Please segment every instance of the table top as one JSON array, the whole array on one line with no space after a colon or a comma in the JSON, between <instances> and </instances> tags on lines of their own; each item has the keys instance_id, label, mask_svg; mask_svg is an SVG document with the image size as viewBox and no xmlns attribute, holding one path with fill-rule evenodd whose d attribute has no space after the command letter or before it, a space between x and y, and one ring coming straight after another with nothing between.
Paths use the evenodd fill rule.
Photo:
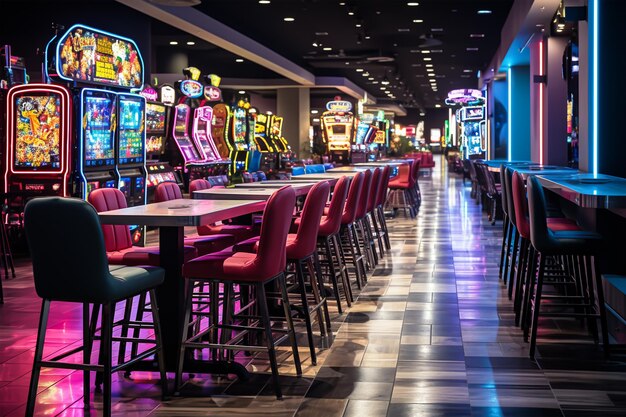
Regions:
<instances>
[{"instance_id":1,"label":"table top","mask_svg":"<svg viewBox=\"0 0 626 417\"><path fill-rule=\"evenodd\" d=\"M602 174L579 173L572 175L538 175L537 177L544 187L552 191L583 208L595 208L618 209L626 208L626 179Z\"/></svg>"},{"instance_id":2,"label":"table top","mask_svg":"<svg viewBox=\"0 0 626 417\"><path fill-rule=\"evenodd\" d=\"M179 227L188 226L195 226L212 223L264 210L265 202L260 199L252 200L210 200L188 199L178 199L169 201L131 207L99 213L101 224L137 224L151 226L160 226L164 227L171 226Z\"/></svg>"},{"instance_id":3,"label":"table top","mask_svg":"<svg viewBox=\"0 0 626 417\"><path fill-rule=\"evenodd\" d=\"M326 170L327 173L332 173L351 172L361 172L375 168L376 167L370 166L343 166L339 167L333 168Z\"/></svg>"},{"instance_id":4,"label":"table top","mask_svg":"<svg viewBox=\"0 0 626 417\"><path fill-rule=\"evenodd\" d=\"M527 166L517 166L511 167L516 171L520 173L525 180L528 176L535 175L573 175L581 173L581 172L575 169L566 167L545 165L546 166L536 165L531 165Z\"/></svg>"},{"instance_id":5,"label":"table top","mask_svg":"<svg viewBox=\"0 0 626 417\"><path fill-rule=\"evenodd\" d=\"M358 167L381 167L388 166L393 167L408 164L411 162L404 160L391 160L389 161L377 161L371 162L357 163L353 164L353 166Z\"/></svg>"},{"instance_id":6,"label":"table top","mask_svg":"<svg viewBox=\"0 0 626 417\"><path fill-rule=\"evenodd\" d=\"M341 172L327 172L323 173L307 174L299 175L294 177L295 179L308 180L329 180L333 179L337 180L344 176L353 177L359 172L363 171L343 171Z\"/></svg>"},{"instance_id":7,"label":"table top","mask_svg":"<svg viewBox=\"0 0 626 417\"><path fill-rule=\"evenodd\" d=\"M294 190L296 194L296 197L306 195L315 183L306 183L299 182L291 184L283 184L279 186L242 187L228 188L214 188L196 191L192 194L194 199L218 200L266 200L278 189L285 185L290 185Z\"/></svg>"},{"instance_id":8,"label":"table top","mask_svg":"<svg viewBox=\"0 0 626 417\"><path fill-rule=\"evenodd\" d=\"M269 180L267 181L235 184L234 187L236 189L260 189L267 188L278 189L286 185L290 185L295 188L302 187L311 187L316 184L325 180L320 180L316 181L310 180L307 182L300 181L280 180Z\"/></svg>"}]
</instances>

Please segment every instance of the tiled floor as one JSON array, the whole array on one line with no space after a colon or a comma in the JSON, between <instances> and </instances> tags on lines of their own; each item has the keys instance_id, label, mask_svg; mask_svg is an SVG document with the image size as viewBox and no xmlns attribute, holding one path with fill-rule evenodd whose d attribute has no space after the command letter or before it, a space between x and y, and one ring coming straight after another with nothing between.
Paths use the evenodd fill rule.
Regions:
<instances>
[{"instance_id":1,"label":"tiled floor","mask_svg":"<svg viewBox=\"0 0 626 417\"><path fill-rule=\"evenodd\" d=\"M542 321L537 362L530 361L520 332L513 324L511 303L497 276L501 225L491 226L458 177L446 172L439 159L431 177L421 178L422 204L417 220L400 217L390 221L393 250L370 275L368 283L349 312L339 316L333 308L334 341L331 346L319 339L320 353L317 366L304 362L304 376L296 379L290 354L281 354L285 400L277 401L268 382L267 363L261 358L254 359L247 366L256 373L248 381L199 375L187 382L181 396L161 403L154 375L134 372L129 379L117 374L114 386L114 414L121 416L295 416L299 417L506 416L626 416L626 360L616 355L608 362L572 321ZM0 307L0 416L23 416L40 304L34 293L28 264L21 263L18 278L5 282L6 304ZM98 416L98 395L91 415L82 409L82 374L56 369L42 372L37 416ZM80 335L80 308L59 303L53 309L46 355L78 343ZM309 358L304 338L301 344L301 357Z\"/></svg>"}]
</instances>

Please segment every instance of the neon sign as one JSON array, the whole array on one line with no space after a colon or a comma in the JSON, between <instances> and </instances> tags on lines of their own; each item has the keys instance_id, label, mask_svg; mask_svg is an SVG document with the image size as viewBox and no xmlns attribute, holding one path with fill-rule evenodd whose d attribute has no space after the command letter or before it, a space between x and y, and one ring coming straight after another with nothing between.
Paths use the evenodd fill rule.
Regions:
<instances>
[{"instance_id":1,"label":"neon sign","mask_svg":"<svg viewBox=\"0 0 626 417\"><path fill-rule=\"evenodd\" d=\"M328 102L326 106L327 110L335 112L350 112L352 109L352 103L348 101L338 100L340 101L332 101Z\"/></svg>"},{"instance_id":2,"label":"neon sign","mask_svg":"<svg viewBox=\"0 0 626 417\"><path fill-rule=\"evenodd\" d=\"M74 25L57 41L55 58L56 70L59 77L66 80L119 87L140 89L143 84L143 60L136 44L133 40L83 25Z\"/></svg>"},{"instance_id":3,"label":"neon sign","mask_svg":"<svg viewBox=\"0 0 626 417\"><path fill-rule=\"evenodd\" d=\"M200 98L203 94L203 87L201 83L197 81L191 80L182 80L180 86L180 91L186 96L192 98Z\"/></svg>"},{"instance_id":4,"label":"neon sign","mask_svg":"<svg viewBox=\"0 0 626 417\"><path fill-rule=\"evenodd\" d=\"M446 105L467 105L480 104L484 103L484 98L480 90L472 89L457 89L449 92L445 101Z\"/></svg>"},{"instance_id":5,"label":"neon sign","mask_svg":"<svg viewBox=\"0 0 626 417\"><path fill-rule=\"evenodd\" d=\"M216 87L212 86L205 86L204 89L204 97L209 101L221 101L222 99L222 94L220 89Z\"/></svg>"},{"instance_id":6,"label":"neon sign","mask_svg":"<svg viewBox=\"0 0 626 417\"><path fill-rule=\"evenodd\" d=\"M156 101L158 98L158 93L154 88L149 85L147 85L138 93L142 96L147 100L150 101Z\"/></svg>"}]
</instances>

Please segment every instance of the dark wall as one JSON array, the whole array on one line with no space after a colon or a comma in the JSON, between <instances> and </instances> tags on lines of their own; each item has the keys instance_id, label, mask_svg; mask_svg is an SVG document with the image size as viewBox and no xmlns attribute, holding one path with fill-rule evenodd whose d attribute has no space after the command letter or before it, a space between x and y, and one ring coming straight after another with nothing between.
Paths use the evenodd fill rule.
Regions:
<instances>
[{"instance_id":1,"label":"dark wall","mask_svg":"<svg viewBox=\"0 0 626 417\"><path fill-rule=\"evenodd\" d=\"M32 83L41 81L41 67L44 55L38 55L37 50L43 51L46 45L53 35L52 24L61 24L67 29L75 24L82 24L123 36L132 39L136 42L144 60L144 66L147 70L145 82L149 82L148 75L151 65L151 51L150 18L124 5L112 0L66 1L33 1L3 0L3 7L24 11L10 15L6 15L1 24L0 34L0 43L11 45L13 55L24 57Z\"/></svg>"}]
</instances>

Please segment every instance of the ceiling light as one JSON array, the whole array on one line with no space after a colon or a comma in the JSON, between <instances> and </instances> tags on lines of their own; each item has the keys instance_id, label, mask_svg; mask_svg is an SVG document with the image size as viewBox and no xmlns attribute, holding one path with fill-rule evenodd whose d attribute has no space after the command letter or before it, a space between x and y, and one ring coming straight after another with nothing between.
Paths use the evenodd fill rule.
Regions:
<instances>
[{"instance_id":1,"label":"ceiling light","mask_svg":"<svg viewBox=\"0 0 626 417\"><path fill-rule=\"evenodd\" d=\"M423 58L424 61L432 61L432 58L428 57Z\"/></svg>"},{"instance_id":2,"label":"ceiling light","mask_svg":"<svg viewBox=\"0 0 626 417\"><path fill-rule=\"evenodd\" d=\"M467 50L465 51L478 51L479 49L480 48L473 47L469 47L465 49Z\"/></svg>"},{"instance_id":3,"label":"ceiling light","mask_svg":"<svg viewBox=\"0 0 626 417\"><path fill-rule=\"evenodd\" d=\"M371 38L371 36L370 35L366 35L365 38L366 40L370 40Z\"/></svg>"},{"instance_id":4,"label":"ceiling light","mask_svg":"<svg viewBox=\"0 0 626 417\"><path fill-rule=\"evenodd\" d=\"M365 72L361 74L362 76L367 77L369 76L369 73Z\"/></svg>"},{"instance_id":5,"label":"ceiling light","mask_svg":"<svg viewBox=\"0 0 626 417\"><path fill-rule=\"evenodd\" d=\"M311 110L311 114L318 114L319 112L320 111L313 109L315 110Z\"/></svg>"},{"instance_id":6,"label":"ceiling light","mask_svg":"<svg viewBox=\"0 0 626 417\"><path fill-rule=\"evenodd\" d=\"M419 114L421 117L425 116L425 113L424 112L420 112Z\"/></svg>"},{"instance_id":7,"label":"ceiling light","mask_svg":"<svg viewBox=\"0 0 626 417\"><path fill-rule=\"evenodd\" d=\"M323 50L326 51L330 51L333 49L330 47L324 47Z\"/></svg>"},{"instance_id":8,"label":"ceiling light","mask_svg":"<svg viewBox=\"0 0 626 417\"><path fill-rule=\"evenodd\" d=\"M316 122L320 122L320 119L319 118L315 118L311 121Z\"/></svg>"},{"instance_id":9,"label":"ceiling light","mask_svg":"<svg viewBox=\"0 0 626 417\"><path fill-rule=\"evenodd\" d=\"M380 86L380 90L386 90L386 87L382 86L381 88Z\"/></svg>"},{"instance_id":10,"label":"ceiling light","mask_svg":"<svg viewBox=\"0 0 626 417\"><path fill-rule=\"evenodd\" d=\"M421 53L424 54L428 54L432 51L428 50L422 50Z\"/></svg>"},{"instance_id":11,"label":"ceiling light","mask_svg":"<svg viewBox=\"0 0 626 417\"><path fill-rule=\"evenodd\" d=\"M417 2L407 2L407 6L412 6L410 7L419 6L419 3Z\"/></svg>"},{"instance_id":12,"label":"ceiling light","mask_svg":"<svg viewBox=\"0 0 626 417\"><path fill-rule=\"evenodd\" d=\"M380 82L378 81L373 81L372 84L377 84Z\"/></svg>"},{"instance_id":13,"label":"ceiling light","mask_svg":"<svg viewBox=\"0 0 626 417\"><path fill-rule=\"evenodd\" d=\"M312 44L313 47L318 47L319 46L318 43L314 42Z\"/></svg>"},{"instance_id":14,"label":"ceiling light","mask_svg":"<svg viewBox=\"0 0 626 417\"><path fill-rule=\"evenodd\" d=\"M359 23L358 23L354 25L356 26L355 27L359 28L363 26Z\"/></svg>"},{"instance_id":15,"label":"ceiling light","mask_svg":"<svg viewBox=\"0 0 626 417\"><path fill-rule=\"evenodd\" d=\"M272 2L269 0L259 0L259 4L269 4Z\"/></svg>"},{"instance_id":16,"label":"ceiling light","mask_svg":"<svg viewBox=\"0 0 626 417\"><path fill-rule=\"evenodd\" d=\"M442 28L431 28L431 30L430 28L431 32L443 32L444 29Z\"/></svg>"},{"instance_id":17,"label":"ceiling light","mask_svg":"<svg viewBox=\"0 0 626 417\"><path fill-rule=\"evenodd\" d=\"M430 68L428 67L433 67L433 64L425 64L425 67Z\"/></svg>"},{"instance_id":18,"label":"ceiling light","mask_svg":"<svg viewBox=\"0 0 626 417\"><path fill-rule=\"evenodd\" d=\"M470 34L470 38L484 38L485 35L481 33L479 34Z\"/></svg>"},{"instance_id":19,"label":"ceiling light","mask_svg":"<svg viewBox=\"0 0 626 417\"><path fill-rule=\"evenodd\" d=\"M361 68L358 68L354 71L358 72L362 72L365 71Z\"/></svg>"},{"instance_id":20,"label":"ceiling light","mask_svg":"<svg viewBox=\"0 0 626 417\"><path fill-rule=\"evenodd\" d=\"M427 68L426 71L428 72L432 72L435 70L432 68Z\"/></svg>"},{"instance_id":21,"label":"ceiling light","mask_svg":"<svg viewBox=\"0 0 626 417\"><path fill-rule=\"evenodd\" d=\"M178 42L176 41L170 41L169 44L172 45L178 45Z\"/></svg>"},{"instance_id":22,"label":"ceiling light","mask_svg":"<svg viewBox=\"0 0 626 417\"><path fill-rule=\"evenodd\" d=\"M291 22L295 21L295 18L291 17L285 17L283 20L286 22Z\"/></svg>"},{"instance_id":23,"label":"ceiling light","mask_svg":"<svg viewBox=\"0 0 626 417\"><path fill-rule=\"evenodd\" d=\"M484 10L479 10L478 9L477 14L490 14L493 12L490 10L482 9Z\"/></svg>"},{"instance_id":24,"label":"ceiling light","mask_svg":"<svg viewBox=\"0 0 626 417\"><path fill-rule=\"evenodd\" d=\"M247 92L244 90L240 90L239 89L238 94L244 94Z\"/></svg>"},{"instance_id":25,"label":"ceiling light","mask_svg":"<svg viewBox=\"0 0 626 417\"><path fill-rule=\"evenodd\" d=\"M238 58L234 61L238 63L243 63L244 61L244 59Z\"/></svg>"},{"instance_id":26,"label":"ceiling light","mask_svg":"<svg viewBox=\"0 0 626 417\"><path fill-rule=\"evenodd\" d=\"M191 41L187 41L189 42L186 42L186 44L191 46L195 45L195 42Z\"/></svg>"},{"instance_id":27,"label":"ceiling light","mask_svg":"<svg viewBox=\"0 0 626 417\"><path fill-rule=\"evenodd\" d=\"M434 83L436 82L436 79L432 78L434 79L429 79L429 82Z\"/></svg>"},{"instance_id":28,"label":"ceiling light","mask_svg":"<svg viewBox=\"0 0 626 417\"><path fill-rule=\"evenodd\" d=\"M369 81L373 81L374 79L374 77L369 77L368 79Z\"/></svg>"},{"instance_id":29,"label":"ceiling light","mask_svg":"<svg viewBox=\"0 0 626 417\"><path fill-rule=\"evenodd\" d=\"M345 65L350 65L350 62L345 62Z\"/></svg>"},{"instance_id":30,"label":"ceiling light","mask_svg":"<svg viewBox=\"0 0 626 417\"><path fill-rule=\"evenodd\" d=\"M470 69L464 69L463 72L466 73L470 73L473 71Z\"/></svg>"},{"instance_id":31,"label":"ceiling light","mask_svg":"<svg viewBox=\"0 0 626 417\"><path fill-rule=\"evenodd\" d=\"M340 7L341 6L345 6L347 4L344 2L339 2Z\"/></svg>"},{"instance_id":32,"label":"ceiling light","mask_svg":"<svg viewBox=\"0 0 626 417\"><path fill-rule=\"evenodd\" d=\"M328 32L315 32L315 35L318 36L328 36Z\"/></svg>"},{"instance_id":33,"label":"ceiling light","mask_svg":"<svg viewBox=\"0 0 626 417\"><path fill-rule=\"evenodd\" d=\"M442 106L440 104L436 104L435 106L436 108L440 108Z\"/></svg>"},{"instance_id":34,"label":"ceiling light","mask_svg":"<svg viewBox=\"0 0 626 417\"><path fill-rule=\"evenodd\" d=\"M423 19L415 19L414 18L413 23L422 23L424 22Z\"/></svg>"}]
</instances>

